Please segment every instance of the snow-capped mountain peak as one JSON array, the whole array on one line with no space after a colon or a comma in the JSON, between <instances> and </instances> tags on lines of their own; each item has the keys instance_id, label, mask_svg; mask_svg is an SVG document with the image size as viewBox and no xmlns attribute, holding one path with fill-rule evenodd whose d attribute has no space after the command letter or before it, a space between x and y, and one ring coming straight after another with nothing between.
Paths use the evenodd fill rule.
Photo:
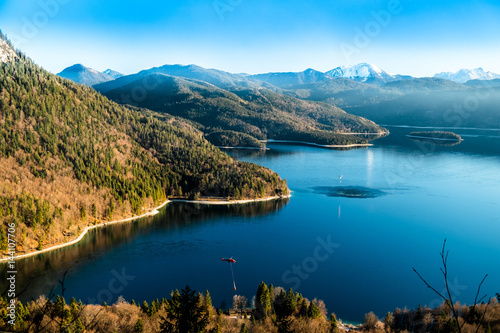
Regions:
<instances>
[{"instance_id":1,"label":"snow-capped mountain peak","mask_svg":"<svg viewBox=\"0 0 500 333\"><path fill-rule=\"evenodd\" d=\"M330 71L326 72L326 74L332 77L340 77L352 79L355 79L359 81L365 81L370 78L386 79L390 79L394 77L393 76L374 65L366 63L361 63L350 67L342 66L338 67Z\"/></svg>"},{"instance_id":2,"label":"snow-capped mountain peak","mask_svg":"<svg viewBox=\"0 0 500 333\"><path fill-rule=\"evenodd\" d=\"M435 74L434 77L441 78L453 81L460 83L464 83L470 80L478 79L479 80L490 80L500 78L500 75L490 72L486 72L483 68L479 67L474 69L461 69L455 73L449 72L444 72Z\"/></svg>"}]
</instances>

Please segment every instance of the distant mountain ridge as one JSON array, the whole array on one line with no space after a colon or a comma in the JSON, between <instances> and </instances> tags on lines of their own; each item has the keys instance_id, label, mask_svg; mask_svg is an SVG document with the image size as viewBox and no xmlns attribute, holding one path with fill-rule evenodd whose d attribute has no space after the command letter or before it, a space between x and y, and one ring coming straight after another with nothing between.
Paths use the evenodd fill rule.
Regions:
<instances>
[{"instance_id":1,"label":"distant mountain ridge","mask_svg":"<svg viewBox=\"0 0 500 333\"><path fill-rule=\"evenodd\" d=\"M444 72L435 74L434 77L439 78L450 80L455 82L464 83L471 80L489 80L496 79L500 78L500 74L496 74L491 72L486 72L483 68L479 67L474 69L461 69L455 73L449 72Z\"/></svg>"},{"instance_id":2,"label":"distant mountain ridge","mask_svg":"<svg viewBox=\"0 0 500 333\"><path fill-rule=\"evenodd\" d=\"M124 75L110 69L109 69L104 72L100 72L91 68L89 68L81 64L76 64L66 68L56 75L71 80L74 82L88 86L92 86L96 84L114 80Z\"/></svg>"},{"instance_id":3,"label":"distant mountain ridge","mask_svg":"<svg viewBox=\"0 0 500 333\"><path fill-rule=\"evenodd\" d=\"M302 72L275 72L260 74L252 75L248 76L248 77L262 81L267 82L274 85L278 87L284 87L294 85L306 84L322 82L329 81L331 78L324 73L310 68Z\"/></svg>"},{"instance_id":4,"label":"distant mountain ridge","mask_svg":"<svg viewBox=\"0 0 500 333\"><path fill-rule=\"evenodd\" d=\"M270 83L281 88L288 88L292 86L299 85L326 82L336 79L341 78L363 83L372 84L380 86L388 82L399 80L409 79L413 77L406 75L396 75L390 74L374 65L366 63L361 63L351 66L340 66L326 72L321 72L310 68L301 72L275 72L251 75L248 77Z\"/></svg>"},{"instance_id":5,"label":"distant mountain ridge","mask_svg":"<svg viewBox=\"0 0 500 333\"><path fill-rule=\"evenodd\" d=\"M249 87L259 87L263 86L262 82L239 74L235 74L215 69L208 69L195 65L165 65L160 67L156 67L138 72L138 73L124 76L112 81L94 85L94 88L101 93L105 93L109 91L139 80L152 74L162 74L190 79L200 80L214 85L220 88L225 88L234 86ZM266 87L273 88L268 83Z\"/></svg>"}]
</instances>

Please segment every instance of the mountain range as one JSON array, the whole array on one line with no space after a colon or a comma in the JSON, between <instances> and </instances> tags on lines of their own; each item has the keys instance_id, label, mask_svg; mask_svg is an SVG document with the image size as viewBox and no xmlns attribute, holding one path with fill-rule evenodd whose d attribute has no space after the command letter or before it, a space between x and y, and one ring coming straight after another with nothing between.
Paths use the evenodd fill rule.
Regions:
<instances>
[{"instance_id":1,"label":"mountain range","mask_svg":"<svg viewBox=\"0 0 500 333\"><path fill-rule=\"evenodd\" d=\"M334 125L331 118L327 122L307 110L323 110L319 113L340 116L339 109L327 109L332 106L346 110L359 116L387 124L420 125L430 125L434 120L445 118L441 109L425 113L414 110L415 102L430 97L436 105L440 104L439 96L445 96L445 92L457 92L446 95L448 103L463 104L463 97L473 93L477 89L494 88L500 86L499 79L492 79L497 75L480 69L460 71L456 73L440 73L433 77L417 78L405 75L391 74L373 65L362 63L351 67L338 67L325 73L310 68L301 72L280 72L251 75L230 73L214 69L207 69L194 65L167 65L144 70L135 74L123 76L94 86L97 91L120 103L134 105L177 115L193 121L214 142L253 142L255 146L260 146L255 139L273 138L286 132L294 137L307 135L306 139L329 144L342 141L335 133L347 133L358 127L361 132L381 131L363 120L348 124L353 127ZM487 116L482 122L473 117L464 118L462 123L482 127L500 117L492 108L497 91L490 90L484 103L480 103L478 112ZM411 103L407 109L417 112L409 117L395 117L394 110L406 104ZM172 80L167 84L167 79L154 76L161 74L186 80ZM222 133L226 130L223 141L213 133ZM217 92L205 84L219 88ZM272 125L263 119L272 119ZM156 85L162 80L161 89ZM387 107L380 109L381 104Z\"/></svg>"},{"instance_id":2,"label":"mountain range","mask_svg":"<svg viewBox=\"0 0 500 333\"><path fill-rule=\"evenodd\" d=\"M112 81L124 75L120 73L109 69L103 72L100 72L91 68L86 67L81 64L76 64L66 68L61 72L57 74L61 77L72 80L72 81L89 86L92 86L103 82Z\"/></svg>"},{"instance_id":3,"label":"mountain range","mask_svg":"<svg viewBox=\"0 0 500 333\"><path fill-rule=\"evenodd\" d=\"M500 75L491 72L487 72L482 68L477 68L475 69L462 69L454 73L449 72L445 72L439 73L434 75L434 77L439 78L450 80L455 82L464 83L471 80L486 80L499 79Z\"/></svg>"},{"instance_id":4,"label":"mountain range","mask_svg":"<svg viewBox=\"0 0 500 333\"><path fill-rule=\"evenodd\" d=\"M361 63L356 65L348 67L343 66L335 68L326 72L321 72L310 68L302 72L279 72L251 75L248 77L269 83L281 88L286 89L298 85L317 83L328 82L340 78L349 79L356 82L378 85L382 85L387 82L409 78L411 76L393 75L386 72L373 65L366 63Z\"/></svg>"},{"instance_id":5,"label":"mountain range","mask_svg":"<svg viewBox=\"0 0 500 333\"><path fill-rule=\"evenodd\" d=\"M273 72L253 75L239 74L234 74L215 69L207 69L194 65L166 65L145 70L133 75L127 75L127 80L98 87L100 91L107 91L146 75L154 73L161 73L176 76L201 80L211 83L219 87L224 87L236 85L254 87L268 83L267 88L288 88L294 86L315 83L327 82L339 78L343 78L358 82L381 86L389 82L418 79L409 75L391 74L371 64L365 63L349 66L340 66L326 72L321 72L310 68L300 72ZM80 64L76 64L63 70L59 75L85 85L91 86L117 79L125 75L109 69L103 72L99 72ZM481 68L474 69L462 69L454 73L450 72L435 73L434 78L443 79L459 83L465 83L470 80L485 80L500 79L500 74L485 71Z\"/></svg>"}]
</instances>

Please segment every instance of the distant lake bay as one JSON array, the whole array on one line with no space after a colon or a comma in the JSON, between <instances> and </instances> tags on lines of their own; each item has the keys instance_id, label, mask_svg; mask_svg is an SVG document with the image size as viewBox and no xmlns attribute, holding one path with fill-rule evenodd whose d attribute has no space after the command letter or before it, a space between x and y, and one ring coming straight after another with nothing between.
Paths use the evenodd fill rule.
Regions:
<instances>
[{"instance_id":1,"label":"distant lake bay","mask_svg":"<svg viewBox=\"0 0 500 333\"><path fill-rule=\"evenodd\" d=\"M18 291L29 282L26 292L20 297L25 300L49 291L68 269L65 285L67 301L73 296L84 301L113 303L120 296L140 302L169 296L171 290L189 285L197 291L210 290L215 306L232 305L233 287L230 266L220 259L232 257L237 261L233 266L238 294L252 298L261 280L287 289L291 287L310 299L323 299L329 310L345 321L362 321L365 313L373 310L380 318L397 307L438 306L441 302L425 287L412 270L413 266L439 290L444 287L439 268L439 254L444 238L448 238L450 279L455 299L471 304L483 275L489 274L482 291L493 297L500 289L500 130L453 129L465 140L456 146L439 146L409 139L406 135L420 128L388 127L392 135L374 142L374 147L342 151L295 145L268 144L269 151L227 150L232 157L266 166L287 179L292 195L291 199L237 206L210 207L176 203L169 205L153 218L93 231L79 244L62 250L18 262ZM2 266L1 288L5 290L5 270Z\"/></svg>"}]
</instances>

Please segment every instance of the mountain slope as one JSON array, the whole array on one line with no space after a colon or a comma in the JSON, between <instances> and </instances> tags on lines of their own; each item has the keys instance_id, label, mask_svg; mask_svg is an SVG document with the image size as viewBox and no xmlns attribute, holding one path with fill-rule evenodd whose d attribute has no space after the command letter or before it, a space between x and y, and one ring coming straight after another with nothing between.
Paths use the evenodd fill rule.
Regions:
<instances>
[{"instance_id":1,"label":"mountain slope","mask_svg":"<svg viewBox=\"0 0 500 333\"><path fill-rule=\"evenodd\" d=\"M57 74L61 77L74 81L74 82L88 86L92 86L99 83L110 81L116 79L112 76L104 73L99 72L95 70L84 66L80 64L76 64L66 68L61 72Z\"/></svg>"},{"instance_id":2,"label":"mountain slope","mask_svg":"<svg viewBox=\"0 0 500 333\"><path fill-rule=\"evenodd\" d=\"M138 214L170 197L191 197L257 198L288 193L286 183L270 170L253 164L235 161L207 142L201 133L185 122L167 115L159 116L147 110L132 109L110 101L93 90L51 74L35 65L23 55L18 53L19 62L0 64L0 223L15 222L19 253L74 238L86 225ZM0 233L0 251L6 250L6 236L3 227Z\"/></svg>"},{"instance_id":3,"label":"mountain slope","mask_svg":"<svg viewBox=\"0 0 500 333\"><path fill-rule=\"evenodd\" d=\"M464 83L470 80L487 80L496 79L500 78L500 75L490 72L485 72L483 68L477 68L475 69L462 69L454 73L450 72L444 72L435 74L434 77L438 78L442 78L460 83Z\"/></svg>"},{"instance_id":4,"label":"mountain slope","mask_svg":"<svg viewBox=\"0 0 500 333\"><path fill-rule=\"evenodd\" d=\"M396 89L403 93L408 93L430 91L459 90L463 90L468 89L468 87L456 82L444 79L438 78L430 78L414 78L405 80L401 80L389 82L384 85L383 88L389 88Z\"/></svg>"},{"instance_id":5,"label":"mountain slope","mask_svg":"<svg viewBox=\"0 0 500 333\"><path fill-rule=\"evenodd\" d=\"M480 87L478 88L485 87L500 87L500 79L482 80L477 79L473 80L470 80L463 84L470 87Z\"/></svg>"},{"instance_id":6,"label":"mountain slope","mask_svg":"<svg viewBox=\"0 0 500 333\"><path fill-rule=\"evenodd\" d=\"M335 107L325 104L306 101L287 96L262 88L243 89L239 88L224 90L205 82L159 74L154 74L106 93L107 97L120 103L133 104L153 110L178 116L200 123L207 133L219 129L236 131L249 134L259 139L269 139L294 140L298 138L320 144L342 144L366 142L362 139L347 134L352 133L381 133L385 131L369 120L353 116ZM138 98L134 98L134 94L138 87L142 87L146 81L150 89Z\"/></svg>"}]
</instances>

